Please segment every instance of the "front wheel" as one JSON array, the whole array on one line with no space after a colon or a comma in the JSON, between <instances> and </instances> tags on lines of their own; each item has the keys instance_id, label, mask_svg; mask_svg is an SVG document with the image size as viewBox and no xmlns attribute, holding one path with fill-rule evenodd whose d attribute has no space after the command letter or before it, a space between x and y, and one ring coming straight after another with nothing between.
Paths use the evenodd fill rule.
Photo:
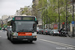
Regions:
<instances>
[{"instance_id":1,"label":"front wheel","mask_svg":"<svg viewBox=\"0 0 75 50\"><path fill-rule=\"evenodd\" d=\"M7 39L10 40L9 35L8 37L8 32L7 34Z\"/></svg>"},{"instance_id":2,"label":"front wheel","mask_svg":"<svg viewBox=\"0 0 75 50\"><path fill-rule=\"evenodd\" d=\"M67 37L66 33L64 36Z\"/></svg>"},{"instance_id":3,"label":"front wheel","mask_svg":"<svg viewBox=\"0 0 75 50\"><path fill-rule=\"evenodd\" d=\"M53 32L52 35L53 36L54 36Z\"/></svg>"},{"instance_id":4,"label":"front wheel","mask_svg":"<svg viewBox=\"0 0 75 50\"><path fill-rule=\"evenodd\" d=\"M10 41L13 42L15 41L13 39L11 35L10 37Z\"/></svg>"}]
</instances>

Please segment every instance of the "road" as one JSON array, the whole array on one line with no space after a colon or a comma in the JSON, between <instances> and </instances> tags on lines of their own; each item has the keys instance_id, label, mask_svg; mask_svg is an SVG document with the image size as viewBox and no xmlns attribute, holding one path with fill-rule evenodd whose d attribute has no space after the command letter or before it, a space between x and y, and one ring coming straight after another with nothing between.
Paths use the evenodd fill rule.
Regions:
<instances>
[{"instance_id":1,"label":"road","mask_svg":"<svg viewBox=\"0 0 75 50\"><path fill-rule=\"evenodd\" d=\"M42 35L38 34L37 37L38 38L37 41L32 42L34 43L23 42L19 42L13 43L8 40L6 35L6 31L2 31L1 29L0 34L0 50L75 50L75 38L63 37L56 36Z\"/></svg>"}]
</instances>

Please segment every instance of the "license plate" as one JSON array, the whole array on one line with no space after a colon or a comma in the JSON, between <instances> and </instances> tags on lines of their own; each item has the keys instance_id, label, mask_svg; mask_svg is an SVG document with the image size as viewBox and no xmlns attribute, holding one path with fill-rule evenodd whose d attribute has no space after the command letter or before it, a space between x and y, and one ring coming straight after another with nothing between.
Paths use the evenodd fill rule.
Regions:
<instances>
[{"instance_id":1,"label":"license plate","mask_svg":"<svg viewBox=\"0 0 75 50\"><path fill-rule=\"evenodd\" d=\"M25 40L29 40L27 39L22 39Z\"/></svg>"}]
</instances>

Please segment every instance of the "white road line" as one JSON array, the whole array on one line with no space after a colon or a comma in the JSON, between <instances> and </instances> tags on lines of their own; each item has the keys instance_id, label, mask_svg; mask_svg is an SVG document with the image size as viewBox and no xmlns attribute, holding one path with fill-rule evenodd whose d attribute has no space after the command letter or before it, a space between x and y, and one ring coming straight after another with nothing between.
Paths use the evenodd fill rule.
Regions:
<instances>
[{"instance_id":1,"label":"white road line","mask_svg":"<svg viewBox=\"0 0 75 50\"><path fill-rule=\"evenodd\" d=\"M46 42L49 42L55 44L66 47L71 47L69 48L73 47L74 49L75 46L63 43L51 41L43 39L38 39Z\"/></svg>"}]
</instances>

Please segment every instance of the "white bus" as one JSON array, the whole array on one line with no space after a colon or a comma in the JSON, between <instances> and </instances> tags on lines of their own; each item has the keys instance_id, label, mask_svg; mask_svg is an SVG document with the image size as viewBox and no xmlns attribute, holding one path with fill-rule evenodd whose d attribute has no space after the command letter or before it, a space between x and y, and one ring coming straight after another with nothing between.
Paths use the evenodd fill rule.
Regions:
<instances>
[{"instance_id":1,"label":"white bus","mask_svg":"<svg viewBox=\"0 0 75 50\"><path fill-rule=\"evenodd\" d=\"M7 38L13 42L16 41L20 41L18 40L23 41L29 41L30 42L38 40L37 39L37 27L38 21L37 21L35 16L13 16L15 17L11 20L7 22L9 23L6 24L8 24L7 31Z\"/></svg>"}]
</instances>

